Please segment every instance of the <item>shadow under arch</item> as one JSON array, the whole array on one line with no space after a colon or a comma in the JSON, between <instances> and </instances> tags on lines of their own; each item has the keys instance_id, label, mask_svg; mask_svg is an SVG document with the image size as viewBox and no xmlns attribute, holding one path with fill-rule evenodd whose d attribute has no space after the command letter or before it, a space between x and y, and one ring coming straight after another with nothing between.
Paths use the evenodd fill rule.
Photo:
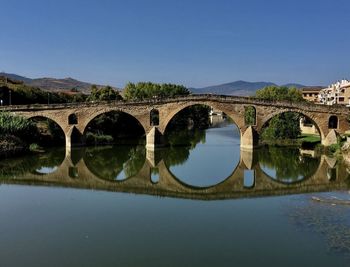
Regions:
<instances>
[{"instance_id":1,"label":"shadow under arch","mask_svg":"<svg viewBox=\"0 0 350 267\"><path fill-rule=\"evenodd\" d=\"M101 133L113 136L114 140L113 143L120 141L121 138L129 137L136 138L142 138L144 143L146 140L146 130L144 126L135 116L128 112L123 110L115 109L109 109L111 110L97 112L87 123L84 128L82 133L85 139L88 132L97 133ZM128 131L127 135L122 131ZM117 134L121 135L118 138ZM100 122L97 121L100 120Z\"/></svg>"},{"instance_id":2,"label":"shadow under arch","mask_svg":"<svg viewBox=\"0 0 350 267\"><path fill-rule=\"evenodd\" d=\"M237 116L230 110L226 109L222 106L220 106L217 102L205 101L201 102L201 101L196 102L182 103L179 107L175 109L170 112L169 113L166 118L162 118L162 120L160 123L160 131L165 135L169 126L169 125L174 118L181 112L187 109L188 108L195 106L205 106L208 108L213 108L219 110L225 114L237 127L240 133L240 136L242 136L241 128L244 126L238 123L239 119L239 116Z\"/></svg>"},{"instance_id":3,"label":"shadow under arch","mask_svg":"<svg viewBox=\"0 0 350 267\"><path fill-rule=\"evenodd\" d=\"M182 115L187 116L192 114L182 114L180 113L184 113L191 108L195 107L199 107L201 106L206 108L208 112L208 123L207 127L202 128L204 129L209 128L210 125L209 120L209 111L213 108L214 108L222 112L224 117L228 119L232 124L236 126L240 134L240 138L242 135L240 125L236 122L237 120L234 115L229 111L224 110L220 107L216 107L215 102L211 103L205 102L202 103L200 102L196 103L187 103L174 111L170 112L171 115L168 117L161 127L162 129L163 127L163 135L167 135L171 129L168 129L171 127L171 123L180 116Z\"/></svg>"},{"instance_id":4,"label":"shadow under arch","mask_svg":"<svg viewBox=\"0 0 350 267\"><path fill-rule=\"evenodd\" d=\"M33 116L27 117L28 120L33 121L36 125L38 129L38 132L40 140L39 143L45 142L49 142L51 146L61 146L61 147L65 146L66 141L64 129L57 121L48 116L39 115L35 115ZM42 133L45 131L49 132L49 136L46 132L46 135Z\"/></svg>"}]
</instances>

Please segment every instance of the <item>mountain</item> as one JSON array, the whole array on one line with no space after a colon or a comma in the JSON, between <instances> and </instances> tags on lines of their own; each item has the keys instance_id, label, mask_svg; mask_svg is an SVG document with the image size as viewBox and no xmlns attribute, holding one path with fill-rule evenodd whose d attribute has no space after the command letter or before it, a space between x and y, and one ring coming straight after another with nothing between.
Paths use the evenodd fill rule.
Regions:
<instances>
[{"instance_id":1,"label":"mountain","mask_svg":"<svg viewBox=\"0 0 350 267\"><path fill-rule=\"evenodd\" d=\"M90 93L91 83L84 82L71 78L58 79L52 78L39 78L33 79L22 76L15 74L0 72L0 76L3 76L13 80L21 81L30 86L37 87L49 91L60 91L65 90L69 91L73 89L73 88L80 92L85 93ZM190 91L195 94L205 94L205 93L226 95L249 96L255 95L256 91L263 88L267 86L277 86L277 84L270 82L256 82L238 81L234 82L200 88L189 88ZM300 84L294 83L290 83L282 86L301 88L306 87L306 86ZM97 85L98 87L102 87L102 85Z\"/></svg>"},{"instance_id":2,"label":"mountain","mask_svg":"<svg viewBox=\"0 0 350 267\"><path fill-rule=\"evenodd\" d=\"M80 92L85 93L89 93L90 89L92 85L91 83L84 82L71 78L58 79L52 78L41 78L33 79L18 75L2 72L0 72L0 76L3 76L13 80L21 81L30 86L41 88L41 89L49 91L59 91L72 90L73 88ZM102 87L102 85L97 85L98 87ZM118 88L113 88L116 89Z\"/></svg>"},{"instance_id":3,"label":"mountain","mask_svg":"<svg viewBox=\"0 0 350 267\"><path fill-rule=\"evenodd\" d=\"M291 88L292 87L296 88L298 89L308 87L306 86L301 84L295 83L287 83L289 84L280 85L282 86Z\"/></svg>"},{"instance_id":4,"label":"mountain","mask_svg":"<svg viewBox=\"0 0 350 267\"><path fill-rule=\"evenodd\" d=\"M227 83L219 85L210 86L202 88L190 88L190 91L195 94L203 94L207 93L216 94L227 95L246 96L250 96L254 95L256 91L263 88L267 86L277 86L277 84L270 82L256 82L238 81L234 81L236 82ZM282 86L293 87L302 88L306 86L299 84L294 84L290 83L292 84L287 84Z\"/></svg>"},{"instance_id":5,"label":"mountain","mask_svg":"<svg viewBox=\"0 0 350 267\"><path fill-rule=\"evenodd\" d=\"M20 81L24 81L22 82L27 83L31 81L32 79L24 77L25 76L21 76L14 74L7 73L3 72L0 72L0 76L2 76L12 80Z\"/></svg>"}]
</instances>

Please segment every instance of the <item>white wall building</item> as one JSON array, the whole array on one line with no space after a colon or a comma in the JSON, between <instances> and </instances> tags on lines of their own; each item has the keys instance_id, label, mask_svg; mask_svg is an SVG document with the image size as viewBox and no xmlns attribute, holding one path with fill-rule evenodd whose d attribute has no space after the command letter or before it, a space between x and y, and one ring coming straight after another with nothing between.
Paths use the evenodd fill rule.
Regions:
<instances>
[{"instance_id":1,"label":"white wall building","mask_svg":"<svg viewBox=\"0 0 350 267\"><path fill-rule=\"evenodd\" d=\"M348 80L343 79L333 84L328 87L321 90L318 95L319 103L322 104L328 105L341 104L350 106L350 81Z\"/></svg>"}]
</instances>

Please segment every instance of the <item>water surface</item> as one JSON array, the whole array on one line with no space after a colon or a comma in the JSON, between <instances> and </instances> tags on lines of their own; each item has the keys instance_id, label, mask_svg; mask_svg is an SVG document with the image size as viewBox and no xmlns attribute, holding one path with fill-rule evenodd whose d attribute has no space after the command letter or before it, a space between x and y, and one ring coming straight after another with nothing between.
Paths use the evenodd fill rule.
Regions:
<instances>
[{"instance_id":1,"label":"water surface","mask_svg":"<svg viewBox=\"0 0 350 267\"><path fill-rule=\"evenodd\" d=\"M1 266L263 266L346 266L350 264L350 214L349 206L315 202L312 197L349 199L349 175L345 166L340 162L322 155L310 156L295 148L283 148L266 147L253 152L239 151L239 131L232 124L219 128L211 128L203 132L192 133L189 141L184 145L171 147L151 154L141 146L94 147L72 151L68 158L64 150L54 150L44 154L0 161L0 176L2 184L0 188L0 250Z\"/></svg>"}]
</instances>

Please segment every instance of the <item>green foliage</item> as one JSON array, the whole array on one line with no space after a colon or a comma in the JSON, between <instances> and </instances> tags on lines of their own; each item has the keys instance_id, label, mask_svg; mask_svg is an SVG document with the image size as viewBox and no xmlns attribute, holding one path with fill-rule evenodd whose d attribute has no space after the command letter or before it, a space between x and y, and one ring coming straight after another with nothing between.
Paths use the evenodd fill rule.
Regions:
<instances>
[{"instance_id":1,"label":"green foliage","mask_svg":"<svg viewBox=\"0 0 350 267\"><path fill-rule=\"evenodd\" d=\"M163 157L166 164L169 167L183 164L188 158L190 154L190 151L194 149L199 143L205 143L206 137L206 132L203 130L195 130L191 131L185 130L181 130L179 131L173 131L167 135L167 140L170 145L170 147L164 151Z\"/></svg>"},{"instance_id":2,"label":"green foliage","mask_svg":"<svg viewBox=\"0 0 350 267\"><path fill-rule=\"evenodd\" d=\"M86 135L86 144L89 145L94 145L109 144L113 143L113 137L109 135L97 134L89 132Z\"/></svg>"},{"instance_id":3,"label":"green foliage","mask_svg":"<svg viewBox=\"0 0 350 267\"><path fill-rule=\"evenodd\" d=\"M302 156L298 148L294 149L289 148L285 149L279 147L269 146L257 150L257 155L261 166L269 169L276 170L276 177L272 177L279 181L289 183L298 181L303 179L309 177L315 173L319 165L320 158L311 158L306 156Z\"/></svg>"},{"instance_id":4,"label":"green foliage","mask_svg":"<svg viewBox=\"0 0 350 267\"><path fill-rule=\"evenodd\" d=\"M300 138L300 139L302 142L313 143L318 143L322 140L321 139L319 135L307 134L303 134Z\"/></svg>"},{"instance_id":5,"label":"green foliage","mask_svg":"<svg viewBox=\"0 0 350 267\"><path fill-rule=\"evenodd\" d=\"M302 96L302 92L299 90L295 88L282 87L274 86L269 86L264 88L257 91L256 93L256 97L261 99L277 101L284 100L296 102L301 102L305 101Z\"/></svg>"},{"instance_id":6,"label":"green foliage","mask_svg":"<svg viewBox=\"0 0 350 267\"><path fill-rule=\"evenodd\" d=\"M255 125L256 123L256 111L254 107L252 106L247 106L249 107L245 107L245 124L251 126L251 125Z\"/></svg>"},{"instance_id":7,"label":"green foliage","mask_svg":"<svg viewBox=\"0 0 350 267\"><path fill-rule=\"evenodd\" d=\"M189 90L185 87L181 85L169 84L160 84L148 82L141 82L136 84L132 83L128 83L125 87L123 93L125 99L130 100L140 100L154 98L174 97L177 96L188 95L190 94Z\"/></svg>"},{"instance_id":8,"label":"green foliage","mask_svg":"<svg viewBox=\"0 0 350 267\"><path fill-rule=\"evenodd\" d=\"M45 153L36 154L32 154L28 156L16 158L6 159L0 161L0 176L3 180L3 178L13 178L17 176L26 174L27 173L35 173L38 168L39 170L42 166L49 167L56 167L62 164L65 157L65 149L56 149Z\"/></svg>"},{"instance_id":9,"label":"green foliage","mask_svg":"<svg viewBox=\"0 0 350 267\"><path fill-rule=\"evenodd\" d=\"M335 144L333 144L328 147L329 152L334 153L338 152L338 150L339 152L341 148L341 144L339 143Z\"/></svg>"},{"instance_id":10,"label":"green foliage","mask_svg":"<svg viewBox=\"0 0 350 267\"><path fill-rule=\"evenodd\" d=\"M209 117L210 107L209 107L205 105L194 105L184 109L177 113L169 123L166 130L168 131L186 129L204 129L208 128L210 124Z\"/></svg>"},{"instance_id":11,"label":"green foliage","mask_svg":"<svg viewBox=\"0 0 350 267\"><path fill-rule=\"evenodd\" d=\"M0 134L3 135L12 135L16 136L20 138L29 139L33 136L33 133L36 133L36 127L34 123L29 120L25 118L20 116L16 116L9 113L4 112L0 112Z\"/></svg>"},{"instance_id":12,"label":"green foliage","mask_svg":"<svg viewBox=\"0 0 350 267\"><path fill-rule=\"evenodd\" d=\"M24 84L13 81L9 79L3 80L0 79L0 99L2 99L4 105L9 105L10 97L11 94L11 105L36 104L47 104L72 102L76 102L85 101L86 96L80 93L72 92L68 93L62 92L50 92L44 91L38 88L29 86Z\"/></svg>"},{"instance_id":13,"label":"green foliage","mask_svg":"<svg viewBox=\"0 0 350 267\"><path fill-rule=\"evenodd\" d=\"M91 93L87 99L87 101L103 101L118 100L122 100L122 98L117 90L114 90L112 87L108 86L101 88L99 88L95 85L94 84L91 88Z\"/></svg>"},{"instance_id":14,"label":"green foliage","mask_svg":"<svg viewBox=\"0 0 350 267\"><path fill-rule=\"evenodd\" d=\"M127 178L137 174L142 167L145 161L146 156L146 152L144 146L120 146L116 147L105 147L102 149L98 147L94 148L88 148L86 153L84 155L84 160L89 170L97 176L103 179L112 180ZM124 171L125 177L121 177Z\"/></svg>"},{"instance_id":15,"label":"green foliage","mask_svg":"<svg viewBox=\"0 0 350 267\"><path fill-rule=\"evenodd\" d=\"M36 143L32 143L31 145L30 143L29 149L30 151L35 152L42 151L42 148Z\"/></svg>"},{"instance_id":16,"label":"green foliage","mask_svg":"<svg viewBox=\"0 0 350 267\"><path fill-rule=\"evenodd\" d=\"M19 138L15 136L11 135L1 135L0 138L0 157L5 156L5 157L8 156L13 155L17 153L24 152L26 149L26 144ZM1 172L1 163L0 165L0 174Z\"/></svg>"},{"instance_id":17,"label":"green foliage","mask_svg":"<svg viewBox=\"0 0 350 267\"><path fill-rule=\"evenodd\" d=\"M262 138L266 140L296 139L301 133L300 124L299 126L300 115L296 113L289 112L281 114L274 117L269 121L267 126L263 129ZM281 100L296 102L301 102L305 101L302 96L301 91L295 88L281 87L273 86L269 86L256 92L256 97L261 99L277 101L283 101Z\"/></svg>"},{"instance_id":18,"label":"green foliage","mask_svg":"<svg viewBox=\"0 0 350 267\"><path fill-rule=\"evenodd\" d=\"M98 116L89 123L87 127L87 131L99 135L108 135L112 136L115 142L121 139L140 137L144 135L144 130L140 123L136 119L130 115L122 112L110 112Z\"/></svg>"},{"instance_id":19,"label":"green foliage","mask_svg":"<svg viewBox=\"0 0 350 267\"><path fill-rule=\"evenodd\" d=\"M294 139L298 138L301 133L299 122L300 116L298 113L291 112L287 112L278 115L272 118L268 123L267 127L263 128L262 137L264 140L289 139Z\"/></svg>"}]
</instances>

